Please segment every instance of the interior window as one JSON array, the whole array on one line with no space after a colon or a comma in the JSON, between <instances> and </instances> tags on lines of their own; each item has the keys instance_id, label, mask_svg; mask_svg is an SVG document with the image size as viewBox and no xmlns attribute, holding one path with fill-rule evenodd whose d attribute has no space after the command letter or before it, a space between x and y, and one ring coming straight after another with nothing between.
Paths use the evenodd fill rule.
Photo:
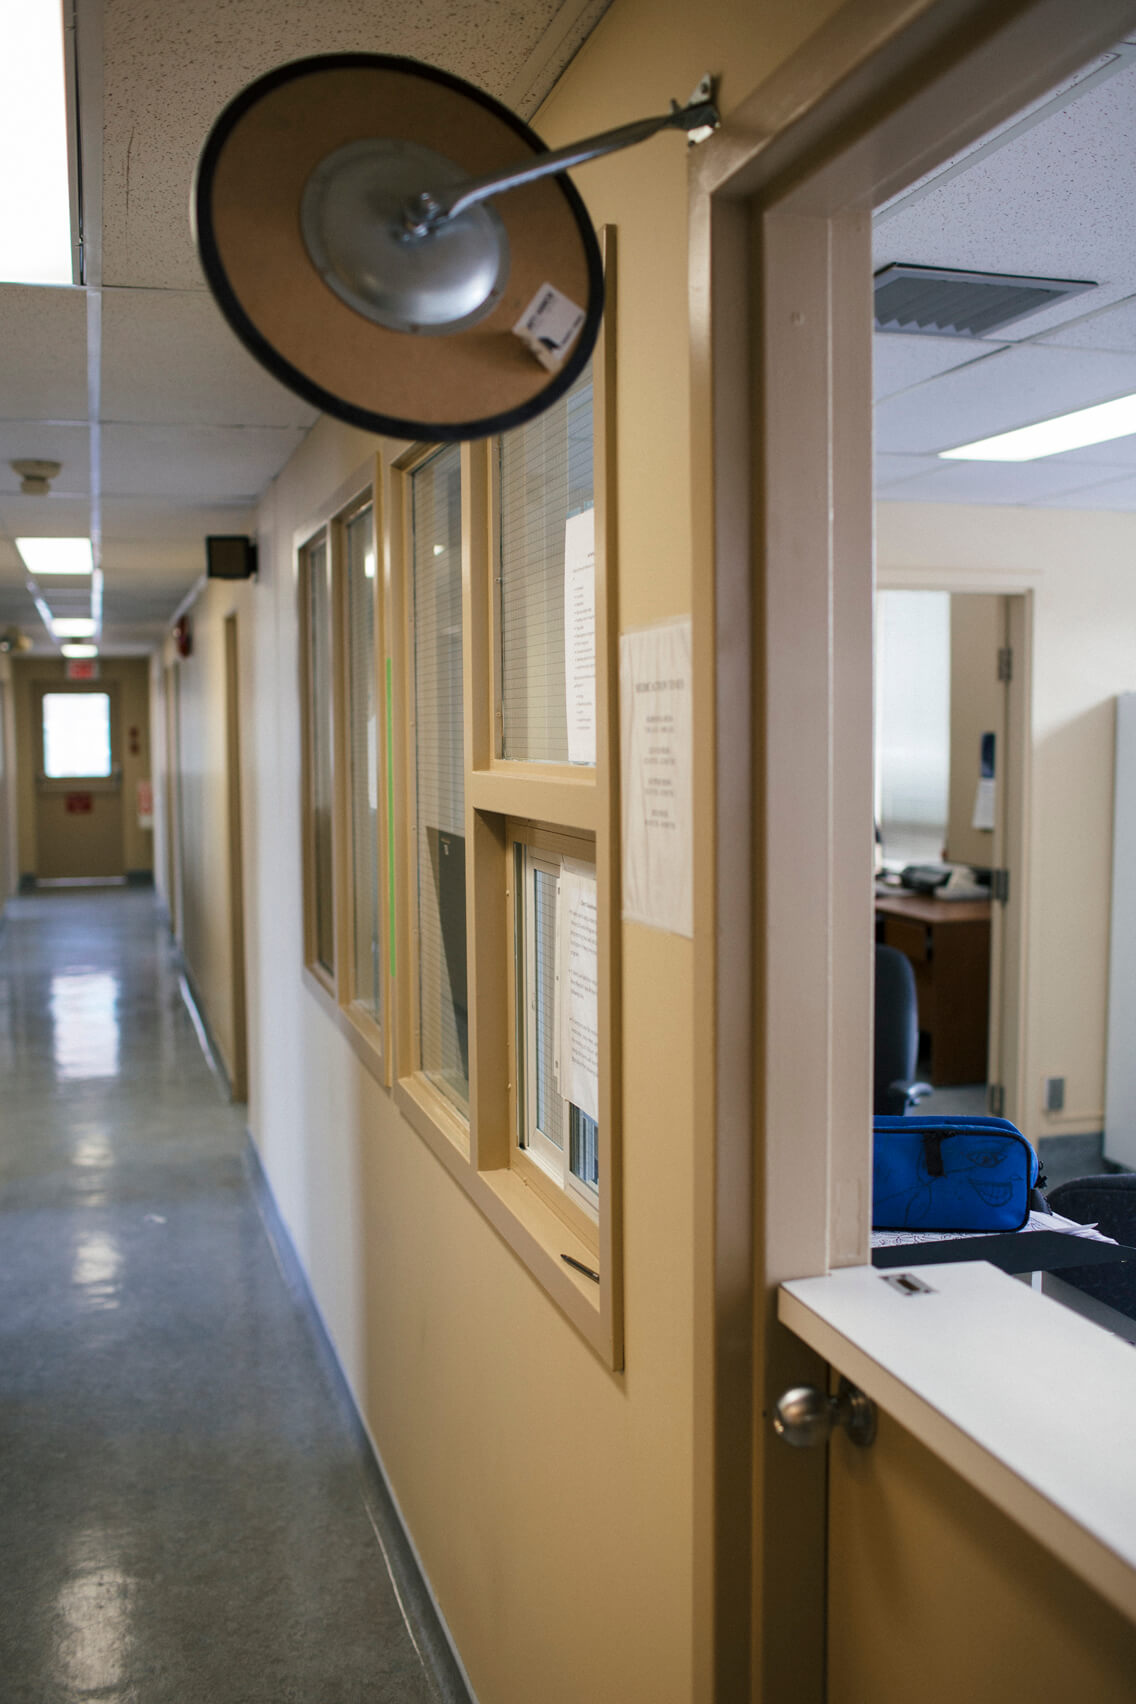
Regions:
<instances>
[{"instance_id":1,"label":"interior window","mask_svg":"<svg viewBox=\"0 0 1136 1704\"><path fill-rule=\"evenodd\" d=\"M112 765L109 694L100 692L44 693L42 701L44 773L48 779L69 778L109 778L112 772Z\"/></svg>"}]
</instances>

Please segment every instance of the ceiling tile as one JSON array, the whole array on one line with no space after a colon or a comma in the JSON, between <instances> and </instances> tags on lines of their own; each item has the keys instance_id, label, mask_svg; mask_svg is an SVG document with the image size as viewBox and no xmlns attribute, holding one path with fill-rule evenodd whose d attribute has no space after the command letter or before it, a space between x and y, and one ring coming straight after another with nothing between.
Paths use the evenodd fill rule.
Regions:
<instances>
[{"instance_id":1,"label":"ceiling tile","mask_svg":"<svg viewBox=\"0 0 1136 1704\"><path fill-rule=\"evenodd\" d=\"M303 431L292 428L192 426L135 426L107 425L102 432L104 494L120 496L162 496L188 499L206 493L212 500L253 501L259 496L302 440Z\"/></svg>"},{"instance_id":2,"label":"ceiling tile","mask_svg":"<svg viewBox=\"0 0 1136 1704\"><path fill-rule=\"evenodd\" d=\"M105 422L145 422L310 427L319 412L279 384L248 354L228 326L207 291L109 290L103 292L103 358L102 417Z\"/></svg>"},{"instance_id":3,"label":"ceiling tile","mask_svg":"<svg viewBox=\"0 0 1136 1704\"><path fill-rule=\"evenodd\" d=\"M937 456L911 456L899 454L877 453L874 463L874 482L876 490L882 490L888 486L919 475L933 473L943 465Z\"/></svg>"},{"instance_id":4,"label":"ceiling tile","mask_svg":"<svg viewBox=\"0 0 1136 1704\"><path fill-rule=\"evenodd\" d=\"M19 536L40 536L49 537L88 536L90 528L90 504L86 498L30 497L0 493L0 532L11 538Z\"/></svg>"},{"instance_id":5,"label":"ceiling tile","mask_svg":"<svg viewBox=\"0 0 1136 1704\"><path fill-rule=\"evenodd\" d=\"M72 287L43 287L0 284L0 415L5 420L83 421L87 414L86 292Z\"/></svg>"},{"instance_id":6,"label":"ceiling tile","mask_svg":"<svg viewBox=\"0 0 1136 1704\"><path fill-rule=\"evenodd\" d=\"M103 233L105 283L193 289L203 282L190 235L188 209L196 159L212 124L222 109L249 81L288 60L338 51L381 51L430 61L501 96L522 71L561 7L558 0L527 0L523 6L454 5L451 0L420 0L414 7L380 7L372 0L276 0L269 6L220 0L195 0L190 9L143 0L116 0L105 8Z\"/></svg>"},{"instance_id":7,"label":"ceiling tile","mask_svg":"<svg viewBox=\"0 0 1136 1704\"><path fill-rule=\"evenodd\" d=\"M24 459L54 460L61 464L61 471L47 496L29 499L45 509L69 497L88 496L90 489L90 462L89 435L86 425L63 425L41 421L20 422L5 420L0 422L0 504L6 504L9 496L21 494L21 478L10 467L11 460Z\"/></svg>"},{"instance_id":8,"label":"ceiling tile","mask_svg":"<svg viewBox=\"0 0 1136 1704\"><path fill-rule=\"evenodd\" d=\"M1124 356L1038 345L1011 347L970 366L954 370L876 406L877 448L901 454L935 452L1136 391L1136 355Z\"/></svg>"},{"instance_id":9,"label":"ceiling tile","mask_svg":"<svg viewBox=\"0 0 1136 1704\"><path fill-rule=\"evenodd\" d=\"M874 394L878 401L938 375L989 355L1004 347L1002 343L984 340L898 333L877 333L873 337Z\"/></svg>"},{"instance_id":10,"label":"ceiling tile","mask_svg":"<svg viewBox=\"0 0 1136 1704\"><path fill-rule=\"evenodd\" d=\"M1066 468L1062 474L1044 462L1014 463L940 462L938 471L888 485L886 501L947 502L1000 505L1024 505L1098 482L1095 470Z\"/></svg>"},{"instance_id":11,"label":"ceiling tile","mask_svg":"<svg viewBox=\"0 0 1136 1704\"><path fill-rule=\"evenodd\" d=\"M949 181L889 210L877 224L874 241L874 268L893 262L1095 281L1098 289L1001 329L1000 338L1032 338L1093 308L1130 296L1133 290L1132 208L1136 201L1136 67L1116 74Z\"/></svg>"},{"instance_id":12,"label":"ceiling tile","mask_svg":"<svg viewBox=\"0 0 1136 1704\"><path fill-rule=\"evenodd\" d=\"M1127 353L1136 353L1136 297L1128 297L1123 301L1102 311L1088 315L1046 335L1044 342L1051 345ZM1136 266L1132 275L1136 279Z\"/></svg>"},{"instance_id":13,"label":"ceiling tile","mask_svg":"<svg viewBox=\"0 0 1136 1704\"><path fill-rule=\"evenodd\" d=\"M1136 474L1083 488L1073 493L1068 493L1063 496L1039 499L1036 506L1084 509L1103 511L1136 511Z\"/></svg>"}]
</instances>

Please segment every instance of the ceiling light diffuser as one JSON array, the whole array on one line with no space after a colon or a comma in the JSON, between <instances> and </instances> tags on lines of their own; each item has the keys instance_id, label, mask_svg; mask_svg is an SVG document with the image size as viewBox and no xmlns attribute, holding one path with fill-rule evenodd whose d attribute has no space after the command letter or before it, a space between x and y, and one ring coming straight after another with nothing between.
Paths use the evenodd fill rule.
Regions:
<instances>
[{"instance_id":1,"label":"ceiling light diffuser","mask_svg":"<svg viewBox=\"0 0 1136 1704\"><path fill-rule=\"evenodd\" d=\"M1111 440L1136 433L1136 395L1130 395L977 441L940 453L941 459L1017 462L1028 461Z\"/></svg>"},{"instance_id":2,"label":"ceiling light diffuser","mask_svg":"<svg viewBox=\"0 0 1136 1704\"><path fill-rule=\"evenodd\" d=\"M0 57L0 157L7 163L0 177L0 281L41 285L71 285L73 274L62 7L58 4L28 4L26 0L0 0L0 38L5 46Z\"/></svg>"},{"instance_id":3,"label":"ceiling light diffuser","mask_svg":"<svg viewBox=\"0 0 1136 1704\"><path fill-rule=\"evenodd\" d=\"M98 657L98 645L83 643L66 643L61 646L61 654L65 657L71 659L88 659Z\"/></svg>"},{"instance_id":4,"label":"ceiling light diffuser","mask_svg":"<svg viewBox=\"0 0 1136 1704\"><path fill-rule=\"evenodd\" d=\"M85 639L94 636L96 624L92 618L57 618L52 616L51 625L54 636L59 639Z\"/></svg>"},{"instance_id":5,"label":"ceiling light diffuser","mask_svg":"<svg viewBox=\"0 0 1136 1704\"><path fill-rule=\"evenodd\" d=\"M16 538L16 546L29 572L36 578L46 575L91 575L93 571L93 558L90 538Z\"/></svg>"}]
</instances>

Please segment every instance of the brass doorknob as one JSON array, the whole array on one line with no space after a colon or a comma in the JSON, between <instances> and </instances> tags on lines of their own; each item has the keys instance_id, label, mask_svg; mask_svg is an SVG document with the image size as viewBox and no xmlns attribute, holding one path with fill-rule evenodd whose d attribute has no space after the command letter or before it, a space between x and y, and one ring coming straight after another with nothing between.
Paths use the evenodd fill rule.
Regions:
<instances>
[{"instance_id":1,"label":"brass doorknob","mask_svg":"<svg viewBox=\"0 0 1136 1704\"><path fill-rule=\"evenodd\" d=\"M785 1392L775 1405L773 1423L775 1434L793 1447L806 1448L826 1442L835 1427L842 1426L854 1444L865 1448L875 1440L877 1425L875 1403L843 1377L836 1396L829 1396L812 1386L795 1387Z\"/></svg>"}]
</instances>

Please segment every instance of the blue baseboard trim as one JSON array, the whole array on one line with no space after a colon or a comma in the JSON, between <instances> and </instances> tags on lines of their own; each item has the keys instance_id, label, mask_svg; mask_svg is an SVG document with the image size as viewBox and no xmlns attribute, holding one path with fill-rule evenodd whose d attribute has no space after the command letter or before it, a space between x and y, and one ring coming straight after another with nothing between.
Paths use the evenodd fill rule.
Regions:
<instances>
[{"instance_id":1,"label":"blue baseboard trim","mask_svg":"<svg viewBox=\"0 0 1136 1704\"><path fill-rule=\"evenodd\" d=\"M363 1483L363 1500L408 1629L440 1704L477 1704L389 1485L376 1448L360 1412L287 1227L281 1215L254 1141L247 1135L244 1156L244 1170L262 1222L293 1303L308 1321L319 1359L344 1422L354 1439Z\"/></svg>"}]
</instances>

